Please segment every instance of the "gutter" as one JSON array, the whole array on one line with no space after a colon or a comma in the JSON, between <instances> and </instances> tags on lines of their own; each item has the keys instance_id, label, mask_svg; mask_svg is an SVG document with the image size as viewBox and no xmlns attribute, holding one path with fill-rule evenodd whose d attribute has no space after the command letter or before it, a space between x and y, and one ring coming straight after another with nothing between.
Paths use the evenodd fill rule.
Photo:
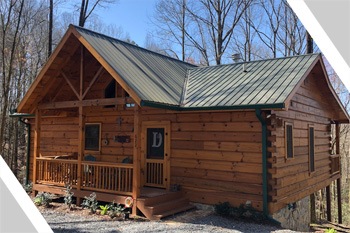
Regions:
<instances>
[{"instance_id":1,"label":"gutter","mask_svg":"<svg viewBox=\"0 0 350 233\"><path fill-rule=\"evenodd\" d=\"M19 118L18 121L25 125L27 130L28 140L27 138L26 153L26 168L25 175L26 173L25 184L28 185L29 183L29 175L30 157L30 153L31 135L31 124L27 123L23 120L23 118L28 117L32 117L35 115L31 114L20 114L15 111L17 110L11 110L10 114L8 115L12 118Z\"/></svg>"},{"instance_id":2,"label":"gutter","mask_svg":"<svg viewBox=\"0 0 350 233\"><path fill-rule=\"evenodd\" d=\"M268 185L267 164L267 142L268 144L267 137L267 124L263 116L262 115L261 109L255 109L255 111L256 115L260 122L262 127L262 174L263 194L263 214L267 219L276 224L281 225L281 223L270 216L268 210Z\"/></svg>"},{"instance_id":3,"label":"gutter","mask_svg":"<svg viewBox=\"0 0 350 233\"><path fill-rule=\"evenodd\" d=\"M185 107L177 105L172 105L161 103L143 100L141 100L140 105L142 107L144 106L158 108L177 111L188 111L219 110L236 110L253 109L257 110L266 109L282 109L286 108L284 103L270 104L266 104L246 105L222 106L213 106L193 107Z\"/></svg>"}]
</instances>

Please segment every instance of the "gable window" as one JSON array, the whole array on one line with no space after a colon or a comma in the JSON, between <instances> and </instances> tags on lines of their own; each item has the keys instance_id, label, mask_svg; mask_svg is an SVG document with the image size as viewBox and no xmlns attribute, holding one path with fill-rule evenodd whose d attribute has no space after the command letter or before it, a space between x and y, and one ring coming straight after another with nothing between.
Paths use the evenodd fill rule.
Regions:
<instances>
[{"instance_id":1,"label":"gable window","mask_svg":"<svg viewBox=\"0 0 350 233\"><path fill-rule=\"evenodd\" d=\"M289 159L294 158L294 149L293 132L293 125L290 123L286 123L285 126L285 155L287 159Z\"/></svg>"},{"instance_id":2,"label":"gable window","mask_svg":"<svg viewBox=\"0 0 350 233\"><path fill-rule=\"evenodd\" d=\"M99 123L90 123L85 125L85 150L98 151L100 150L100 144L101 128L101 124Z\"/></svg>"},{"instance_id":3,"label":"gable window","mask_svg":"<svg viewBox=\"0 0 350 233\"><path fill-rule=\"evenodd\" d=\"M112 80L105 89L104 94L105 98L115 98L116 96L116 81L114 80ZM105 108L112 108L115 106L113 105L109 105L105 106Z\"/></svg>"},{"instance_id":4,"label":"gable window","mask_svg":"<svg viewBox=\"0 0 350 233\"><path fill-rule=\"evenodd\" d=\"M309 170L310 172L314 172L315 170L315 165L314 148L315 148L314 141L314 128L313 126L309 126Z\"/></svg>"}]
</instances>

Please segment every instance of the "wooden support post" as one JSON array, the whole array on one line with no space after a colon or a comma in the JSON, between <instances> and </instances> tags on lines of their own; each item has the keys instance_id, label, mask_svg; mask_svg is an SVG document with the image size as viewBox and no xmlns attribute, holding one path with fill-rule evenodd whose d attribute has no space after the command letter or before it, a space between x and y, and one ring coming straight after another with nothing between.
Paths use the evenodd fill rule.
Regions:
<instances>
[{"instance_id":1,"label":"wooden support post","mask_svg":"<svg viewBox=\"0 0 350 233\"><path fill-rule=\"evenodd\" d=\"M132 195L134 202L133 208L132 211L132 215L135 216L137 215L137 198L140 197L140 183L141 161L141 111L140 107L136 104L135 103L134 112L134 136L133 157L133 184Z\"/></svg>"},{"instance_id":2,"label":"wooden support post","mask_svg":"<svg viewBox=\"0 0 350 233\"><path fill-rule=\"evenodd\" d=\"M314 193L310 195L310 217L311 223L315 223L316 221L316 210L315 199L315 195Z\"/></svg>"},{"instance_id":3,"label":"wooden support post","mask_svg":"<svg viewBox=\"0 0 350 233\"><path fill-rule=\"evenodd\" d=\"M331 221L332 217L331 216L331 199L330 186L327 186L326 189L326 198L327 214L327 221Z\"/></svg>"},{"instance_id":4,"label":"wooden support post","mask_svg":"<svg viewBox=\"0 0 350 233\"><path fill-rule=\"evenodd\" d=\"M84 143L85 145L84 136L84 124L85 126L83 108L82 102L83 90L84 66L84 48L85 47L81 46L81 50L80 69L80 80L79 101L79 107L78 105L79 111L79 118L78 139L78 149L77 174L78 172L77 179L77 190L79 191L81 190L82 176L82 162L84 155ZM81 197L77 197L77 205L80 205L81 201Z\"/></svg>"},{"instance_id":5,"label":"wooden support post","mask_svg":"<svg viewBox=\"0 0 350 233\"><path fill-rule=\"evenodd\" d=\"M41 131L41 111L38 109L36 109L35 116L35 120L34 139L34 147L33 166L33 184L36 184L37 174L37 157L40 157L40 149ZM36 196L37 192L35 191L34 190L33 195Z\"/></svg>"},{"instance_id":6,"label":"wooden support post","mask_svg":"<svg viewBox=\"0 0 350 233\"><path fill-rule=\"evenodd\" d=\"M338 212L338 223L342 224L342 204L341 187L341 178L338 178L336 182L337 184L337 194ZM336 128L335 126L336 134L336 154L340 155L340 126L339 122L336 122ZM339 165L340 173L341 175L341 159L340 161ZM340 159L342 158L338 158Z\"/></svg>"},{"instance_id":7,"label":"wooden support post","mask_svg":"<svg viewBox=\"0 0 350 233\"><path fill-rule=\"evenodd\" d=\"M338 223L341 224L342 224L342 204L341 187L341 178L338 178L337 181L337 194L338 210Z\"/></svg>"}]
</instances>

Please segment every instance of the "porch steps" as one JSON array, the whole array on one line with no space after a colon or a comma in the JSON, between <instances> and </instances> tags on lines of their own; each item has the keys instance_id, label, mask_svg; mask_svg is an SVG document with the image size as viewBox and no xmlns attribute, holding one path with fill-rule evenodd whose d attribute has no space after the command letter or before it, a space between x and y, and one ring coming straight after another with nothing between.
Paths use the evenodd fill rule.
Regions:
<instances>
[{"instance_id":1,"label":"porch steps","mask_svg":"<svg viewBox=\"0 0 350 233\"><path fill-rule=\"evenodd\" d=\"M142 197L137 199L137 205L139 209L145 216L147 218L151 220L159 220L165 217L182 212L189 210L194 208L194 206L190 204L187 198L185 198L181 191L176 192L170 192L162 194L157 196L147 197Z\"/></svg>"}]
</instances>

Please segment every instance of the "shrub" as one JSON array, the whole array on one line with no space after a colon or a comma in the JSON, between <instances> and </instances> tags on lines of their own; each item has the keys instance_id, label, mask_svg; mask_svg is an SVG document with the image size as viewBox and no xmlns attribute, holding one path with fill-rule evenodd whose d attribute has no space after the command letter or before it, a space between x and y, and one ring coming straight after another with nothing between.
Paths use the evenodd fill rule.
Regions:
<instances>
[{"instance_id":1,"label":"shrub","mask_svg":"<svg viewBox=\"0 0 350 233\"><path fill-rule=\"evenodd\" d=\"M84 201L82 203L83 208L90 209L90 213L95 213L98 207L98 203L96 199L96 193L94 192L92 193L91 193L89 197L84 196Z\"/></svg>"},{"instance_id":2,"label":"shrub","mask_svg":"<svg viewBox=\"0 0 350 233\"><path fill-rule=\"evenodd\" d=\"M108 206L109 211L107 212L109 212L109 216L112 218L119 217L123 217L121 218L125 219L125 213L126 215L125 208L118 203L116 205L114 202L112 203Z\"/></svg>"},{"instance_id":3,"label":"shrub","mask_svg":"<svg viewBox=\"0 0 350 233\"><path fill-rule=\"evenodd\" d=\"M231 212L231 209L232 207L229 202L220 203L222 202L219 203L215 205L215 209L216 213L222 216L230 216Z\"/></svg>"},{"instance_id":4,"label":"shrub","mask_svg":"<svg viewBox=\"0 0 350 233\"><path fill-rule=\"evenodd\" d=\"M330 228L326 230L325 229L325 233L337 233L337 230L333 229L334 228Z\"/></svg>"},{"instance_id":5,"label":"shrub","mask_svg":"<svg viewBox=\"0 0 350 233\"><path fill-rule=\"evenodd\" d=\"M100 206L101 211L101 215L103 215L107 214L108 208L109 210L109 205L106 204L105 206L101 205Z\"/></svg>"},{"instance_id":6,"label":"shrub","mask_svg":"<svg viewBox=\"0 0 350 233\"><path fill-rule=\"evenodd\" d=\"M259 222L260 223L266 220L266 218L263 214L263 213L256 210L252 207L250 203L245 204L241 204L239 207L235 207L231 206L229 202L225 202L223 203L219 203L215 205L215 209L216 213L222 216L227 217L231 217L236 219L240 219L251 220L255 222Z\"/></svg>"},{"instance_id":7,"label":"shrub","mask_svg":"<svg viewBox=\"0 0 350 233\"><path fill-rule=\"evenodd\" d=\"M30 194L32 191L33 185L31 181L30 183L23 185L23 187L27 194Z\"/></svg>"},{"instance_id":8,"label":"shrub","mask_svg":"<svg viewBox=\"0 0 350 233\"><path fill-rule=\"evenodd\" d=\"M64 200L65 205L67 205L69 209L72 209L73 205L73 197L74 193L72 192L71 191L72 188L70 184L67 184L66 187L65 191Z\"/></svg>"},{"instance_id":9,"label":"shrub","mask_svg":"<svg viewBox=\"0 0 350 233\"><path fill-rule=\"evenodd\" d=\"M53 195L49 193L43 192L39 192L34 199L34 203L39 206L43 206L42 205L46 207L49 207L51 202L52 202Z\"/></svg>"}]
</instances>

